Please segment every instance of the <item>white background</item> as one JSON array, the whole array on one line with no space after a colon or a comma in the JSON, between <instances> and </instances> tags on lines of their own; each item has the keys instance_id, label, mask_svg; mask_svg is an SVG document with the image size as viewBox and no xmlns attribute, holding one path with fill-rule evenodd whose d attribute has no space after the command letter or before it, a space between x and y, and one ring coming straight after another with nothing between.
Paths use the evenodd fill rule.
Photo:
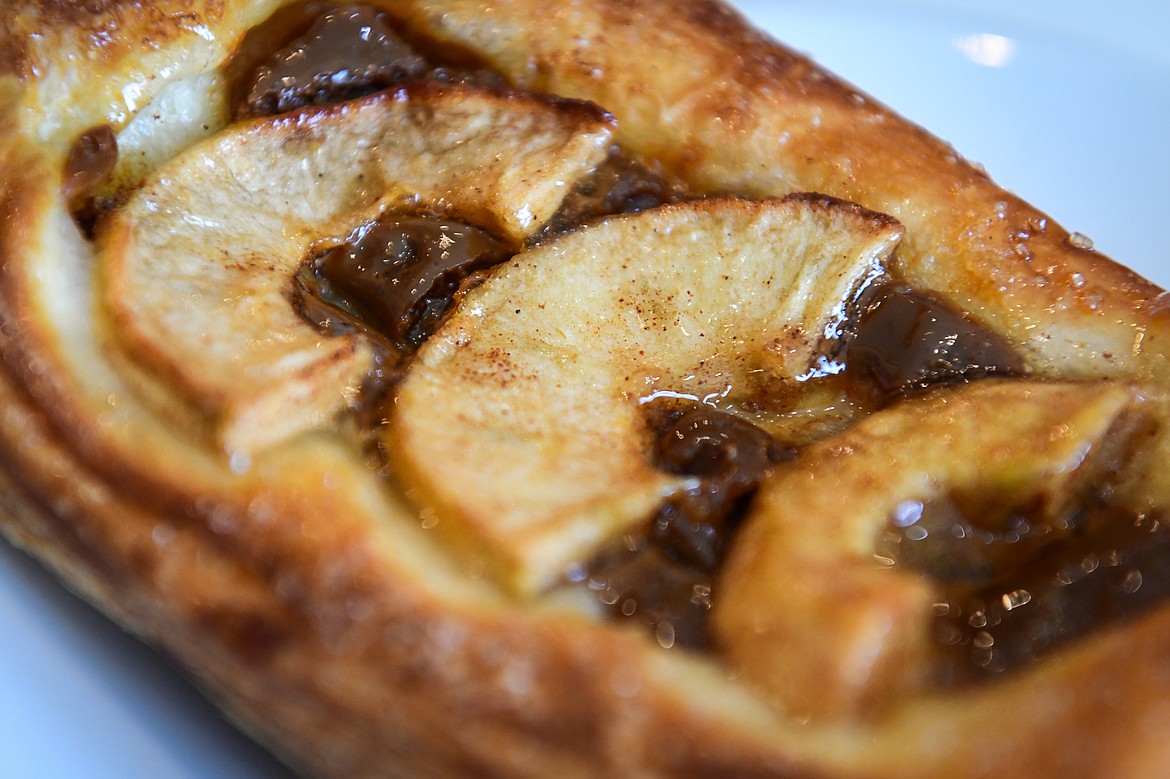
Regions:
<instances>
[{"instance_id":1,"label":"white background","mask_svg":"<svg viewBox=\"0 0 1170 779\"><path fill-rule=\"evenodd\" d=\"M1170 154L1164 149L1170 117L1170 56L1159 38L1170 26L1170 6L1134 0L1095 2L984 0L793 1L736 3L780 38L809 53L884 102L953 143L965 155L984 164L995 178L1052 214L1061 224L1092 237L1101 249L1164 285L1170 284L1170 220L1162 211L1170 201ZM289 777L289 773L227 725L166 661L124 634L67 593L27 558L0 543L0 777L27 779L172 779ZM998 41L1000 60L996 65L973 62L970 41Z\"/></svg>"}]
</instances>

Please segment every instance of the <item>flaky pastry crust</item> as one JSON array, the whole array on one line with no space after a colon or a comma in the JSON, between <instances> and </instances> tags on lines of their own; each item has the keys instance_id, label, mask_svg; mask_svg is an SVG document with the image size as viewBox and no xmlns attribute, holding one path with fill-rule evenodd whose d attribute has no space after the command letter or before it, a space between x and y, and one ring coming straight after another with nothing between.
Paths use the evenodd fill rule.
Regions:
<instances>
[{"instance_id":1,"label":"flaky pastry crust","mask_svg":"<svg viewBox=\"0 0 1170 779\"><path fill-rule=\"evenodd\" d=\"M339 777L560 776L817 776L1159 776L1170 757L1163 734L1170 723L1170 679L1155 671L1170 655L1170 611L1165 609L1096 638L1000 685L969 693L916 698L873 724L811 727L779 714L710 657L664 652L643 637L551 604L516 600L460 568L419 525L414 510L340 432L311 432L241 463L206 445L206 431L158 418L108 360L106 319L92 286L94 247L78 233L62 195L63 160L73 139L93 125L123 126L169 83L215 70L229 59L245 32L279 8L279 2L97 0L86 3L22 0L0 20L0 95L11 108L0 119L0 455L6 497L0 519L5 534L51 566L66 582L134 632L174 654L239 724L306 775ZM712 0L621 0L563 1L380 0L379 4L414 35L471 51L519 88L596 102L617 117L617 142L702 192L762 196L814 190L892 215L906 227L897 267L908 283L943 294L1010 340L1037 378L1129 380L1164 385L1170 321L1161 291L1101 255L1074 245L1062 227L1007 192L937 139L747 26L736 14Z\"/></svg>"}]
</instances>

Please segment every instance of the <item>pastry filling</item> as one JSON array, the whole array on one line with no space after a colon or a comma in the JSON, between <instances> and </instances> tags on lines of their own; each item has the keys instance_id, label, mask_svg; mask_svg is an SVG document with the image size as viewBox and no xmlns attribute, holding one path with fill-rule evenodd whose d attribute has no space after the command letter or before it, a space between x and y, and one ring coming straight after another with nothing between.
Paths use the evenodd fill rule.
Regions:
<instances>
[{"instance_id":1,"label":"pastry filling","mask_svg":"<svg viewBox=\"0 0 1170 779\"><path fill-rule=\"evenodd\" d=\"M655 464L667 472L697 477L694 487L670 498L641 533L627 535L620 546L602 554L587 573L581 572L577 578L617 619L633 619L650 627L661 646L703 648L711 646L708 621L716 576L727 547L759 484L776 464L793 459L796 449L781 444L763 429L742 418L700 403L688 408L661 414L661 419L650 421L655 432Z\"/></svg>"},{"instance_id":2,"label":"pastry filling","mask_svg":"<svg viewBox=\"0 0 1170 779\"><path fill-rule=\"evenodd\" d=\"M112 172L117 161L118 152L117 139L111 127L106 124L91 129L81 135L72 145L65 162L64 183L64 191L66 199L84 196Z\"/></svg>"},{"instance_id":3,"label":"pastry filling","mask_svg":"<svg viewBox=\"0 0 1170 779\"><path fill-rule=\"evenodd\" d=\"M1046 519L1025 508L1007 511L988 531L988 508L973 509L971 499L960 496L914 505L893 519L883 539L884 554L897 565L907 565L926 572L942 584L943 596L935 606L933 633L938 650L936 680L941 686L962 686L1026 667L1044 655L1104 627L1137 616L1170 597L1170 536L1161 513L1149 514L1111 505L1104 496L1086 496L1071 515Z\"/></svg>"},{"instance_id":4,"label":"pastry filling","mask_svg":"<svg viewBox=\"0 0 1170 779\"><path fill-rule=\"evenodd\" d=\"M375 365L354 407L372 416L368 423L378 425L383 414L379 407L407 365L408 359L437 327L462 291L475 283L481 274L514 254L503 241L486 230L456 219L424 214L408 215L396 214L357 228L345 242L305 259L295 275L289 297L299 314L323 332L332 335L358 331L375 346ZM596 171L577 182L537 240L551 237L607 215L634 212L682 199L686 192L615 149Z\"/></svg>"},{"instance_id":5,"label":"pastry filling","mask_svg":"<svg viewBox=\"0 0 1170 779\"><path fill-rule=\"evenodd\" d=\"M892 282L874 287L861 304L856 333L847 340L843 361L850 393L871 408L879 408L916 391L939 384L960 382L993 375L1012 376L1023 375L1025 367L1022 358L996 333L972 321L931 294Z\"/></svg>"},{"instance_id":6,"label":"pastry filling","mask_svg":"<svg viewBox=\"0 0 1170 779\"><path fill-rule=\"evenodd\" d=\"M743 416L697 402L683 406L646 405L647 424L654 433L656 466L667 472L695 477L694 486L670 498L647 524L570 577L587 590L617 619L644 623L664 646L703 648L711 646L707 621L724 552L748 509L755 490L775 465L793 459L806 440L781 441ZM307 260L296 277L294 298L303 316L328 333L362 331L382 346L378 379L367 386L367 392L385 394L407 359L438 325L464 283L511 255L503 244L484 231L463 223L431 216L395 216L357 229L348 241ZM1023 371L1022 359L996 335L933 296L889 282L878 285L858 302L853 320L831 359L838 367L817 380L838 385L859 409L874 409L937 384L967 381L987 375L1020 375ZM644 207L676 193L619 155L571 194L561 212L585 222L615 211ZM561 218L558 229L571 229L571 223Z\"/></svg>"},{"instance_id":7,"label":"pastry filling","mask_svg":"<svg viewBox=\"0 0 1170 779\"><path fill-rule=\"evenodd\" d=\"M743 417L700 404L687 411L674 412L650 426L656 431L656 463L666 471L699 477L697 487L668 501L641 535L624 538L623 546L601 556L583 582L616 616L647 623L662 643L663 632L673 636L672 646L709 647L706 616L717 593L715 581L723 555L748 510L754 491L774 466L798 457L800 447L814 439L780 441ZM1024 374L1023 359L995 333L973 321L935 296L888 281L864 293L840 342L821 364L833 366L813 381L831 385L856 408L871 411L934 386L972 380L989 375L1013 376Z\"/></svg>"},{"instance_id":8,"label":"pastry filling","mask_svg":"<svg viewBox=\"0 0 1170 779\"><path fill-rule=\"evenodd\" d=\"M616 146L602 165L576 183L560 208L547 225L541 237L545 237L572 230L604 216L639 212L646 209L683 200L689 195L683 185L671 182L642 163L622 153Z\"/></svg>"},{"instance_id":9,"label":"pastry filling","mask_svg":"<svg viewBox=\"0 0 1170 779\"><path fill-rule=\"evenodd\" d=\"M410 78L421 76L428 69L425 60L413 51L386 23L385 15L368 6L343 6L324 14L314 21L304 36L277 52L259 68L240 108L242 114L257 116L281 113L309 106L354 99Z\"/></svg>"},{"instance_id":10,"label":"pastry filling","mask_svg":"<svg viewBox=\"0 0 1170 779\"><path fill-rule=\"evenodd\" d=\"M393 366L415 350L432 331L449 307L460 286L469 275L503 261L511 254L504 244L485 231L463 222L426 215L410 216L397 215L358 228L344 244L329 249L304 263L294 279L294 301L304 317L326 332L338 333L359 330L382 345Z\"/></svg>"},{"instance_id":11,"label":"pastry filling","mask_svg":"<svg viewBox=\"0 0 1170 779\"><path fill-rule=\"evenodd\" d=\"M94 196L94 192L114 171L118 161L118 148L117 137L110 126L102 125L89 129L73 142L66 158L62 185L64 198L70 205L76 222L86 235L92 237L95 224L102 211L110 206Z\"/></svg>"},{"instance_id":12,"label":"pastry filling","mask_svg":"<svg viewBox=\"0 0 1170 779\"><path fill-rule=\"evenodd\" d=\"M957 686L1020 667L1102 625L1139 613L1170 595L1170 570L1164 560L1170 538L1160 519L1142 514L1122 517L1094 494L1085 494L1073 516L1049 518L1030 517L1028 507L995 508L983 500L960 496L918 505L893 518L880 550L887 559L924 571L943 584L947 595L936 604L934 633L939 646L938 683ZM617 618L644 624L664 647L710 648L707 620L723 555L758 486L772 468L797 456L803 441L782 442L742 416L701 404L665 410L650 404L647 423L655 433L654 463L667 472L697 477L694 487L668 500L650 522L572 576ZM501 245L477 229L429 217L412 217L361 228L352 242L315 259L305 301L324 301L330 313L314 320L335 327L362 327L379 333L408 355L434 327L467 275L508 257ZM877 286L858 306L853 325L833 357L841 367L819 380L842 383L861 408L876 409L936 385L1024 373L1023 360L1001 339L930 294L892 283Z\"/></svg>"},{"instance_id":13,"label":"pastry filling","mask_svg":"<svg viewBox=\"0 0 1170 779\"><path fill-rule=\"evenodd\" d=\"M505 87L503 77L479 65L475 58L447 47L436 53L420 54L418 41L408 42L397 33L388 15L375 7L357 4L292 3L248 34L231 66L236 116L245 117L271 115L305 107L350 100L417 78Z\"/></svg>"}]
</instances>

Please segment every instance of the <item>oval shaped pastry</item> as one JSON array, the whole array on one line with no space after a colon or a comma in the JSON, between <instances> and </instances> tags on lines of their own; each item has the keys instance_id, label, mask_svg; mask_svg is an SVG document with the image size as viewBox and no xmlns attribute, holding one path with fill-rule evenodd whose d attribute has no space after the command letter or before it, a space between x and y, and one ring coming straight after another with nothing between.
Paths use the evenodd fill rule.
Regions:
<instances>
[{"instance_id":1,"label":"oval shaped pastry","mask_svg":"<svg viewBox=\"0 0 1170 779\"><path fill-rule=\"evenodd\" d=\"M261 0L61 3L16 0L0 27L0 379L0 528L101 609L174 657L233 719L306 776L334 776L1155 777L1164 774L1170 578L1165 569L1167 308L1161 291L1092 251L927 133L754 30L717 1L378 0L359 6ZM849 356L892 339L869 331L870 287L898 291L922 320L888 326L910 342L889 386L859 390ZM447 257L458 224L482 232L494 265Z\"/></svg>"}]
</instances>

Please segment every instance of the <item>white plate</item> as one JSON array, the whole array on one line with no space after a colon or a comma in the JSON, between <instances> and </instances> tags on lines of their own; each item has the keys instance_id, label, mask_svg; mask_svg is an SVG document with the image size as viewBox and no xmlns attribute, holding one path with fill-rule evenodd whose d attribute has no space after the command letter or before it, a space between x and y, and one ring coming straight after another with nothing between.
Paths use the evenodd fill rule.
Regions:
<instances>
[{"instance_id":1,"label":"white plate","mask_svg":"<svg viewBox=\"0 0 1170 779\"><path fill-rule=\"evenodd\" d=\"M1160 32L1170 28L1170 5L1123 0L1106 4L1060 0L888 0L884 2L739 0L738 5L779 37L808 52L867 91L954 144L965 155L984 164L998 180L1046 210L1067 227L1092 237L1100 248L1163 285L1170 285L1170 220L1160 210L1170 202L1170 156L1163 147L1170 118L1170 57L1160 47ZM167 663L59 588L52 579L24 556L0 546L0 742L0 776L27 779L120 779L287 778L290 774L231 728Z\"/></svg>"}]
</instances>

